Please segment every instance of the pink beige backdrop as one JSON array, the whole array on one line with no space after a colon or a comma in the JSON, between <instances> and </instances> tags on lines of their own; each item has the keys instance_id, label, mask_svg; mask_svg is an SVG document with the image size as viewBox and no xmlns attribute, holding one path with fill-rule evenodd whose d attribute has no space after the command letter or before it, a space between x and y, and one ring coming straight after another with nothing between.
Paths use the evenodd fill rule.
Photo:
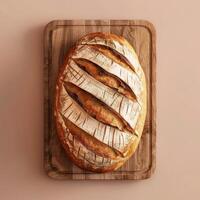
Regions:
<instances>
[{"instance_id":1,"label":"pink beige backdrop","mask_svg":"<svg viewBox=\"0 0 200 200\"><path fill-rule=\"evenodd\" d=\"M5 200L19 199L32 200L51 200L55 199L60 200L86 200L91 199L100 200L113 199L117 200L126 199L155 200L200 199L200 88L200 21L200 2L196 0L169 0L165 1L157 0L148 1L142 0L125 0L121 1L111 0L87 0L83 1L73 0L56 0L52 1L44 0L24 1L0 0L0 7L0 90L0 199ZM42 73L43 63L42 40L42 32L45 24L54 19L147 19L155 25L157 32L157 124L157 166L155 174L149 179L141 181L56 181L47 177L43 169L43 86Z\"/></svg>"}]
</instances>

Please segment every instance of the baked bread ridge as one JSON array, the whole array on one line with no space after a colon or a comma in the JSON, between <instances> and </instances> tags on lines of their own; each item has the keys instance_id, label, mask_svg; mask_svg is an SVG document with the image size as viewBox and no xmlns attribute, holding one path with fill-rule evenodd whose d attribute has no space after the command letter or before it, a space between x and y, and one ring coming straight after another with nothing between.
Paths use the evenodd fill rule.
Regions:
<instances>
[{"instance_id":1,"label":"baked bread ridge","mask_svg":"<svg viewBox=\"0 0 200 200\"><path fill-rule=\"evenodd\" d=\"M84 36L76 42L75 46L69 50L64 63L59 72L56 85L54 113L55 117L57 132L60 140L67 154L72 161L81 168L95 172L109 172L117 169L125 163L135 151L141 138L146 115L146 87L145 76L133 47L122 37L108 33L99 33L91 33ZM101 59L113 60L110 64L114 63L116 65L111 69L116 69L120 68L137 84L133 84L120 77L110 69L112 65L102 66L101 60L95 60L89 57L87 52L86 56L83 60L84 54L88 49L92 52L99 52L95 55L101 55ZM130 117L119 111L119 104L111 105L110 101L112 100L108 92L113 93L116 97L116 101L121 98L125 101L124 106L132 105L131 110L135 112L135 116ZM86 117L87 127L79 126L74 119L78 119L81 115ZM107 92L104 98L100 95L101 91L95 92L96 87L91 90L93 84L98 86L102 91ZM86 84L84 86L77 81L84 76ZM79 71L74 75L74 68ZM66 109L70 110L70 113L65 113ZM91 130L94 125L94 135ZM77 118L77 113L81 114ZM72 115L76 116L72 120ZM132 118L135 123L131 123ZM139 91L136 87L140 87ZM100 76L97 75L100 71Z\"/></svg>"}]
</instances>

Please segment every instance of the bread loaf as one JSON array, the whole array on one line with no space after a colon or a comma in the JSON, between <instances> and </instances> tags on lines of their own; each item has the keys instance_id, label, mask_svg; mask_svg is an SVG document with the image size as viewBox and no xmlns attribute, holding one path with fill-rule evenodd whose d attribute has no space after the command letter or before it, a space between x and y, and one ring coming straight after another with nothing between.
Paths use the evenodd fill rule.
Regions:
<instances>
[{"instance_id":1,"label":"bread loaf","mask_svg":"<svg viewBox=\"0 0 200 200\"><path fill-rule=\"evenodd\" d=\"M146 115L146 87L145 76L140 64L137 56L133 48L123 37L107 33L90 33L81 38L74 47L70 49L65 59L65 63L60 69L56 85L55 100L55 121L59 138L68 156L75 164L84 169L96 172L106 172L116 170L126 162L135 151L141 138Z\"/></svg>"}]
</instances>

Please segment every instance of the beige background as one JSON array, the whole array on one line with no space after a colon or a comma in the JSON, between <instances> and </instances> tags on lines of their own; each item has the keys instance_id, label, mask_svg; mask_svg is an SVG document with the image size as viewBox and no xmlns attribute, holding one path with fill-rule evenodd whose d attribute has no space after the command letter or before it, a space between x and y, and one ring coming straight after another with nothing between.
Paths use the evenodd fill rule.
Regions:
<instances>
[{"instance_id":1,"label":"beige background","mask_svg":"<svg viewBox=\"0 0 200 200\"><path fill-rule=\"evenodd\" d=\"M199 22L200 14L199 8L200 4L198 0L171 0L165 1L125 0L121 1L113 0L101 0L96 1L92 0L81 1L73 0L52 1L26 0L22 1L0 0L0 7L0 90L0 129L1 133L0 146L0 199L4 200L17 199L40 200L89 199L121 199L153 199L171 200L178 199L200 199L200 112L200 68L199 64L200 50L200 26ZM156 172L151 179L136 182L130 181L56 181L47 177L43 170L43 112L42 69L43 65L42 38L43 25L54 19L110 19L148 19L155 25L157 32L157 103L158 110L157 147L157 167Z\"/></svg>"}]
</instances>

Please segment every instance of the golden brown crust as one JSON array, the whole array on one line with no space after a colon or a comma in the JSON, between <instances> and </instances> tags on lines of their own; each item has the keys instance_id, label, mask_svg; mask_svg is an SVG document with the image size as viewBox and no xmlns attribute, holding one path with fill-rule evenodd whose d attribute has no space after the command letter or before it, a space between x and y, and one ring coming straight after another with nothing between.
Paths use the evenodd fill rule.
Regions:
<instances>
[{"instance_id":1,"label":"golden brown crust","mask_svg":"<svg viewBox=\"0 0 200 200\"><path fill-rule=\"evenodd\" d=\"M133 131L131 128L118 114L105 104L92 95L81 89L73 84L69 82L65 82L64 86L69 95L70 96L78 102L84 110L97 120L109 125L112 126L116 127L121 130L126 130Z\"/></svg>"},{"instance_id":2,"label":"golden brown crust","mask_svg":"<svg viewBox=\"0 0 200 200\"><path fill-rule=\"evenodd\" d=\"M130 44L124 37L110 33L101 32L97 32L95 33L91 33L87 35L82 37L77 43L78 45L78 43L82 43L82 41L86 38L88 38L88 40L92 40L93 38L98 37L102 38L106 40L112 40L110 41L115 40L119 42L119 43L128 47L128 48L136 58L137 56L137 54L136 54L134 49L133 48Z\"/></svg>"},{"instance_id":3,"label":"golden brown crust","mask_svg":"<svg viewBox=\"0 0 200 200\"><path fill-rule=\"evenodd\" d=\"M96 166L90 165L85 166L85 163L81 160L74 156L69 149L68 145L66 145L65 139L64 134L65 136L65 133L62 127L58 121L56 121L57 132L62 145L66 152L69 158L78 166L83 169L85 169L93 172L102 173L112 171L119 167L124 163L121 161L115 164L108 166L110 167L104 167L98 168L94 167Z\"/></svg>"},{"instance_id":4,"label":"golden brown crust","mask_svg":"<svg viewBox=\"0 0 200 200\"><path fill-rule=\"evenodd\" d=\"M88 61L89 60L83 59L74 59L75 62L82 68L97 80L110 87L116 90L120 93L124 95L130 99L135 101L136 97L132 91L121 81L116 77L113 77L112 74L109 74L104 70L99 67L93 63Z\"/></svg>"},{"instance_id":5,"label":"golden brown crust","mask_svg":"<svg viewBox=\"0 0 200 200\"><path fill-rule=\"evenodd\" d=\"M63 81L65 77L65 71L68 66L70 58L77 52L77 46L83 41L87 38L87 40L90 40L97 36L103 39L108 40L116 40L121 44L126 46L135 56L135 52L131 45L122 37L113 34L101 33L92 33L85 36L78 41L75 46L68 53L66 57L64 65L60 68L58 77L57 82L55 96L55 118L58 136L67 154L72 161L81 168L89 170L95 172L105 172L112 171L120 167L134 153L137 147L141 137L146 115L146 85L144 73L141 68L140 74L142 74L140 79L143 90L140 96L140 100L142 104L141 110L135 128L135 133L137 133L138 137L134 137L134 139L128 144L124 150L123 156L117 151L107 145L100 142L79 128L75 125L70 124L70 120L66 121L66 129L63 128L63 122L60 118L61 113L60 113L62 105L60 103L61 96L61 92L63 85ZM97 155L110 158L112 162L108 165L95 165L95 163L87 162L82 159L75 156L70 148L70 145L74 146L71 141L67 141L66 137L66 133L70 133L83 145L90 151L94 151ZM129 64L125 63L122 59L117 58L115 54L109 53L111 51L97 46L98 50L112 59L116 61L120 64L125 68L129 68ZM133 100L133 96L129 95L130 91L126 92L126 94L123 90L122 94L128 97ZM99 114L97 118L99 121L101 117L102 120L106 120L106 116L99 116ZM92 108L98 107L100 105L92 103ZM91 108L87 107L87 111L91 114ZM120 119L116 124L120 124ZM103 122L109 123L109 121L105 121ZM98 80L97 75L95 78ZM84 106L88 106L85 103ZM110 122L111 126L113 124ZM108 114L109 116L112 114Z\"/></svg>"},{"instance_id":6,"label":"golden brown crust","mask_svg":"<svg viewBox=\"0 0 200 200\"><path fill-rule=\"evenodd\" d=\"M103 143L99 141L98 140L91 136L86 132L79 128L67 119L65 117L65 123L68 128L68 131L77 139L85 146L90 150L96 152L96 154L107 158L107 157L110 158L115 159L119 153L119 152L114 151L114 150Z\"/></svg>"}]
</instances>

